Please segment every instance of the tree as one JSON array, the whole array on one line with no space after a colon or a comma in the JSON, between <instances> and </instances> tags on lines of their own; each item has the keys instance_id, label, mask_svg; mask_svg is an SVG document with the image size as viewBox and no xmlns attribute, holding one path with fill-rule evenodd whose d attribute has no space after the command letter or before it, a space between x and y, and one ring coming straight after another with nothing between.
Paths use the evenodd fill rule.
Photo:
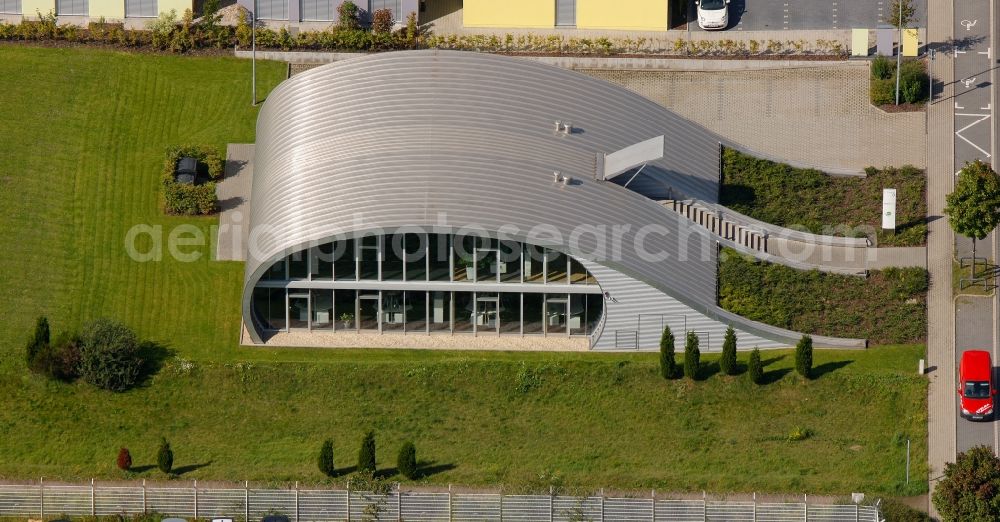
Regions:
<instances>
[{"instance_id":1,"label":"tree","mask_svg":"<svg viewBox=\"0 0 1000 522\"><path fill-rule=\"evenodd\" d=\"M121 447L117 456L116 464L119 469L123 471L129 471L132 466L132 459L130 453L128 449L124 447Z\"/></svg>"},{"instance_id":2,"label":"tree","mask_svg":"<svg viewBox=\"0 0 1000 522\"><path fill-rule=\"evenodd\" d=\"M755 347L750 355L748 365L748 375L750 380L755 384L761 384L763 380L763 368L759 349Z\"/></svg>"},{"instance_id":3,"label":"tree","mask_svg":"<svg viewBox=\"0 0 1000 522\"><path fill-rule=\"evenodd\" d=\"M807 379L812 377L813 355L813 345L812 338L805 334L796 345L795 356L796 372Z\"/></svg>"},{"instance_id":4,"label":"tree","mask_svg":"<svg viewBox=\"0 0 1000 522\"><path fill-rule=\"evenodd\" d=\"M332 440L327 439L322 444L318 459L318 468L323 474L329 477L334 477L336 474L334 459L333 445Z\"/></svg>"},{"instance_id":5,"label":"tree","mask_svg":"<svg viewBox=\"0 0 1000 522\"><path fill-rule=\"evenodd\" d=\"M80 362L80 374L86 382L103 389L119 392L124 391L134 386L138 381L143 363L140 354L140 344L134 332L123 324L107 319L98 319L86 327L81 339Z\"/></svg>"},{"instance_id":6,"label":"tree","mask_svg":"<svg viewBox=\"0 0 1000 522\"><path fill-rule=\"evenodd\" d=\"M160 471L166 474L170 473L172 469L174 457L170 444L165 438L161 438L161 442L157 454L157 466Z\"/></svg>"},{"instance_id":7,"label":"tree","mask_svg":"<svg viewBox=\"0 0 1000 522\"><path fill-rule=\"evenodd\" d=\"M684 366L684 376L691 379L698 379L700 372L700 361L699 338L694 332L690 331L686 335Z\"/></svg>"},{"instance_id":8,"label":"tree","mask_svg":"<svg viewBox=\"0 0 1000 522\"><path fill-rule=\"evenodd\" d=\"M898 29L906 28L914 19L916 12L911 0L893 0L888 7L888 11L887 22L894 27Z\"/></svg>"},{"instance_id":9,"label":"tree","mask_svg":"<svg viewBox=\"0 0 1000 522\"><path fill-rule=\"evenodd\" d=\"M38 371L37 361L40 355L47 349L50 342L50 329L48 321L44 315L37 318L35 327L33 333L26 346L26 365L33 371Z\"/></svg>"},{"instance_id":10,"label":"tree","mask_svg":"<svg viewBox=\"0 0 1000 522\"><path fill-rule=\"evenodd\" d=\"M665 325L660 342L660 370L661 374L664 379L671 379L675 377L677 372L675 357L675 339L669 327Z\"/></svg>"},{"instance_id":11,"label":"tree","mask_svg":"<svg viewBox=\"0 0 1000 522\"><path fill-rule=\"evenodd\" d=\"M407 441L401 446L397 460L397 468L402 475L411 480L416 478L418 471L415 446L411 441Z\"/></svg>"},{"instance_id":12,"label":"tree","mask_svg":"<svg viewBox=\"0 0 1000 522\"><path fill-rule=\"evenodd\" d=\"M977 160L973 163L967 163L960 172L954 191L946 196L946 205L944 211L949 217L949 222L954 231L965 236L973 239L973 261L972 276L976 277L976 242L983 239L1000 224L1000 178L989 165Z\"/></svg>"},{"instance_id":13,"label":"tree","mask_svg":"<svg viewBox=\"0 0 1000 522\"><path fill-rule=\"evenodd\" d=\"M997 520L1000 512L1000 461L991 448L986 446L976 446L963 453L959 453L955 462L946 464L944 470L944 478L939 481L931 499L944 521L993 520Z\"/></svg>"},{"instance_id":14,"label":"tree","mask_svg":"<svg viewBox=\"0 0 1000 522\"><path fill-rule=\"evenodd\" d=\"M338 6L338 28L345 30L354 30L360 28L359 11L358 6L351 0L346 0Z\"/></svg>"},{"instance_id":15,"label":"tree","mask_svg":"<svg viewBox=\"0 0 1000 522\"><path fill-rule=\"evenodd\" d=\"M382 36L390 34L395 23L391 9L377 9L372 14L371 25L372 33L376 35Z\"/></svg>"},{"instance_id":16,"label":"tree","mask_svg":"<svg viewBox=\"0 0 1000 522\"><path fill-rule=\"evenodd\" d=\"M727 329L725 334L721 357L719 361L720 370L727 375L734 375L737 370L737 340L734 329L730 325Z\"/></svg>"},{"instance_id":17,"label":"tree","mask_svg":"<svg viewBox=\"0 0 1000 522\"><path fill-rule=\"evenodd\" d=\"M369 431L364 438L359 451L358 464L358 471L361 472L367 471L373 473L376 469L376 449L374 432Z\"/></svg>"}]
</instances>

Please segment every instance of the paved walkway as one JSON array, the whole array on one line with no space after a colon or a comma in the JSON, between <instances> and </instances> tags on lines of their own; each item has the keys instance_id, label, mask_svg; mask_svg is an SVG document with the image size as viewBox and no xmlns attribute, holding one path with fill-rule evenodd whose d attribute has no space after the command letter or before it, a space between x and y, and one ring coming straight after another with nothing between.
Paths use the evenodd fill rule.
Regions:
<instances>
[{"instance_id":1,"label":"paved walkway","mask_svg":"<svg viewBox=\"0 0 1000 522\"><path fill-rule=\"evenodd\" d=\"M588 74L619 84L650 99L763 156L783 160L794 164L812 166L831 172L858 172L869 166L925 166L925 116L923 112L889 114L871 106L868 100L868 67L845 64L815 67L741 71L687 72L589 70Z\"/></svg>"},{"instance_id":2,"label":"paved walkway","mask_svg":"<svg viewBox=\"0 0 1000 522\"><path fill-rule=\"evenodd\" d=\"M216 248L216 259L222 261L230 260L241 261L245 260L245 250L244 246L249 234L248 222L250 189L253 176L252 167L254 144L228 144L224 178L217 186L216 192L220 202L221 212Z\"/></svg>"}]
</instances>

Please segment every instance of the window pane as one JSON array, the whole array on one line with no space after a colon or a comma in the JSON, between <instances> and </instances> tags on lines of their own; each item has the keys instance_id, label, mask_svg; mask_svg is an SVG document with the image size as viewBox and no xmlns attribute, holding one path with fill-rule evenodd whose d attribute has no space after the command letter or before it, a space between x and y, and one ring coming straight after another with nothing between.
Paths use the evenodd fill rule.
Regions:
<instances>
[{"instance_id":1,"label":"window pane","mask_svg":"<svg viewBox=\"0 0 1000 522\"><path fill-rule=\"evenodd\" d=\"M333 255L335 259L334 264L335 280L356 280L356 262L355 239L336 241Z\"/></svg>"},{"instance_id":2,"label":"window pane","mask_svg":"<svg viewBox=\"0 0 1000 522\"><path fill-rule=\"evenodd\" d=\"M333 276L333 243L326 243L312 249L311 254L312 259L311 264L311 279L316 280L331 280Z\"/></svg>"},{"instance_id":3,"label":"window pane","mask_svg":"<svg viewBox=\"0 0 1000 522\"><path fill-rule=\"evenodd\" d=\"M501 293L499 305L500 329L500 333L520 334L521 329L520 310L521 307L520 302L521 297L519 293Z\"/></svg>"},{"instance_id":4,"label":"window pane","mask_svg":"<svg viewBox=\"0 0 1000 522\"><path fill-rule=\"evenodd\" d=\"M500 278L502 282L520 282L521 272L521 252L522 248L520 242L504 241L499 244Z\"/></svg>"},{"instance_id":5,"label":"window pane","mask_svg":"<svg viewBox=\"0 0 1000 522\"><path fill-rule=\"evenodd\" d=\"M308 260L308 251L305 250L293 253L288 256L289 274L289 279L296 280L303 280L308 278L309 271Z\"/></svg>"},{"instance_id":6,"label":"window pane","mask_svg":"<svg viewBox=\"0 0 1000 522\"><path fill-rule=\"evenodd\" d=\"M604 297L600 294L588 294L586 301L586 333L590 334L594 333L601 319L604 312Z\"/></svg>"},{"instance_id":7,"label":"window pane","mask_svg":"<svg viewBox=\"0 0 1000 522\"><path fill-rule=\"evenodd\" d=\"M526 244L523 252L524 281L528 283L544 283L543 262L543 249L535 246Z\"/></svg>"},{"instance_id":8,"label":"window pane","mask_svg":"<svg viewBox=\"0 0 1000 522\"><path fill-rule=\"evenodd\" d=\"M374 236L365 236L361 241L359 256L360 260L359 273L359 279L378 280L378 262L379 258L378 251L378 238Z\"/></svg>"},{"instance_id":9,"label":"window pane","mask_svg":"<svg viewBox=\"0 0 1000 522\"><path fill-rule=\"evenodd\" d=\"M286 266L284 258L271 265L261 278L263 280L285 280L286 278L285 266Z\"/></svg>"},{"instance_id":10,"label":"window pane","mask_svg":"<svg viewBox=\"0 0 1000 522\"><path fill-rule=\"evenodd\" d=\"M477 249L477 281L490 282L496 282L498 277L497 273L499 268L497 263L498 259L497 244L497 239L486 239L482 241L483 245Z\"/></svg>"},{"instance_id":11,"label":"window pane","mask_svg":"<svg viewBox=\"0 0 1000 522\"><path fill-rule=\"evenodd\" d=\"M383 237L382 272L382 280L403 280L404 262L403 258L404 252L403 242L404 238L404 234L394 234Z\"/></svg>"},{"instance_id":12,"label":"window pane","mask_svg":"<svg viewBox=\"0 0 1000 522\"><path fill-rule=\"evenodd\" d=\"M281 330L285 328L285 289L281 288L255 288L253 294L252 300L255 317L262 328L272 330Z\"/></svg>"},{"instance_id":13,"label":"window pane","mask_svg":"<svg viewBox=\"0 0 1000 522\"><path fill-rule=\"evenodd\" d=\"M589 295L583 294L572 294L570 297L570 311L569 324L570 334L575 335L582 335L586 333L586 302Z\"/></svg>"},{"instance_id":14,"label":"window pane","mask_svg":"<svg viewBox=\"0 0 1000 522\"><path fill-rule=\"evenodd\" d=\"M379 319L378 315L379 301L379 297L377 292L367 292L359 294L359 309L358 322L360 330L374 331L378 331L378 323Z\"/></svg>"},{"instance_id":15,"label":"window pane","mask_svg":"<svg viewBox=\"0 0 1000 522\"><path fill-rule=\"evenodd\" d=\"M312 320L312 330L330 330L333 326L333 290L311 290Z\"/></svg>"},{"instance_id":16,"label":"window pane","mask_svg":"<svg viewBox=\"0 0 1000 522\"><path fill-rule=\"evenodd\" d=\"M569 257L570 271L570 281L574 284L590 284L588 273L581 263L574 258Z\"/></svg>"},{"instance_id":17,"label":"window pane","mask_svg":"<svg viewBox=\"0 0 1000 522\"><path fill-rule=\"evenodd\" d=\"M430 299L431 310L430 311L430 331L450 331L451 327L451 296L450 292L431 292Z\"/></svg>"},{"instance_id":18,"label":"window pane","mask_svg":"<svg viewBox=\"0 0 1000 522\"><path fill-rule=\"evenodd\" d=\"M421 234L410 233L405 235L406 277L406 281L425 281L427 273L426 267L427 263L426 248L427 244L425 235Z\"/></svg>"},{"instance_id":19,"label":"window pane","mask_svg":"<svg viewBox=\"0 0 1000 522\"><path fill-rule=\"evenodd\" d=\"M431 234L429 237L429 262L430 266L429 279L432 281L450 281L450 264L449 260L451 256L451 236L444 234Z\"/></svg>"},{"instance_id":20,"label":"window pane","mask_svg":"<svg viewBox=\"0 0 1000 522\"><path fill-rule=\"evenodd\" d=\"M404 312L403 291L382 291L382 331L403 331L404 319Z\"/></svg>"},{"instance_id":21,"label":"window pane","mask_svg":"<svg viewBox=\"0 0 1000 522\"><path fill-rule=\"evenodd\" d=\"M472 332L473 328L473 323L475 318L473 296L472 292L454 292L455 306L455 321L454 332Z\"/></svg>"},{"instance_id":22,"label":"window pane","mask_svg":"<svg viewBox=\"0 0 1000 522\"><path fill-rule=\"evenodd\" d=\"M423 291L407 291L405 294L405 316L406 320L405 329L407 333L421 333L426 331L427 321L427 307L426 305L427 293Z\"/></svg>"},{"instance_id":23,"label":"window pane","mask_svg":"<svg viewBox=\"0 0 1000 522\"><path fill-rule=\"evenodd\" d=\"M555 294L551 295L546 295L546 334L565 334L568 322L567 319L567 296L564 294Z\"/></svg>"},{"instance_id":24,"label":"window pane","mask_svg":"<svg viewBox=\"0 0 1000 522\"><path fill-rule=\"evenodd\" d=\"M496 333L498 328L498 297L497 293L487 293L479 292L475 294L477 303L475 313L477 329L477 333L485 334Z\"/></svg>"},{"instance_id":25,"label":"window pane","mask_svg":"<svg viewBox=\"0 0 1000 522\"><path fill-rule=\"evenodd\" d=\"M309 295L307 290L289 290L289 328L308 328L309 314Z\"/></svg>"},{"instance_id":26,"label":"window pane","mask_svg":"<svg viewBox=\"0 0 1000 522\"><path fill-rule=\"evenodd\" d=\"M335 328L341 331L354 331L358 328L355 320L356 314L356 290L341 290L339 289L334 292L334 311L337 320Z\"/></svg>"},{"instance_id":27,"label":"window pane","mask_svg":"<svg viewBox=\"0 0 1000 522\"><path fill-rule=\"evenodd\" d=\"M475 238L468 236L456 236L454 243L454 281L470 281L474 280L474 256L475 252L474 248L475 242Z\"/></svg>"},{"instance_id":28,"label":"window pane","mask_svg":"<svg viewBox=\"0 0 1000 522\"><path fill-rule=\"evenodd\" d=\"M546 283L563 283L567 282L567 273L568 267L567 256L557 251L547 249L545 254L547 266L547 274Z\"/></svg>"},{"instance_id":29,"label":"window pane","mask_svg":"<svg viewBox=\"0 0 1000 522\"><path fill-rule=\"evenodd\" d=\"M523 308L524 334L539 334L543 333L544 323L544 294L527 293L523 295Z\"/></svg>"}]
</instances>

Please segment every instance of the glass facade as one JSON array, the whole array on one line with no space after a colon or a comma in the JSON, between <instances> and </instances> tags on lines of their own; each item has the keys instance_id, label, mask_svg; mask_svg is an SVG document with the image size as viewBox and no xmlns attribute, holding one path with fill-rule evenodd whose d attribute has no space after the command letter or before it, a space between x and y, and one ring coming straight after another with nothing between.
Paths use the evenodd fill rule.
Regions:
<instances>
[{"instance_id":1,"label":"glass facade","mask_svg":"<svg viewBox=\"0 0 1000 522\"><path fill-rule=\"evenodd\" d=\"M603 295L594 277L575 259L559 251L513 241L473 236L438 234L403 233L387 236L368 236L319 244L276 261L263 275L252 297L253 316L264 330L310 330L328 332L581 336L592 334L604 311Z\"/></svg>"}]
</instances>

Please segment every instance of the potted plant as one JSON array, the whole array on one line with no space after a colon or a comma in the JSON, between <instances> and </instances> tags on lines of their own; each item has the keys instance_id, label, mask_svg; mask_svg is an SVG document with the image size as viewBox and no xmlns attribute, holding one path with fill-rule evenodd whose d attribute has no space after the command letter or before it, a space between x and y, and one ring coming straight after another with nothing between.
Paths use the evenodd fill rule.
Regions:
<instances>
[{"instance_id":1,"label":"potted plant","mask_svg":"<svg viewBox=\"0 0 1000 522\"><path fill-rule=\"evenodd\" d=\"M467 280L473 281L477 278L475 277L474 264L474 260L471 258L463 256L459 256L457 263L459 266L464 268Z\"/></svg>"},{"instance_id":2,"label":"potted plant","mask_svg":"<svg viewBox=\"0 0 1000 522\"><path fill-rule=\"evenodd\" d=\"M349 312L345 312L340 315L340 319L343 325L343 328L347 329L351 328L352 323L354 319L354 314Z\"/></svg>"}]
</instances>

